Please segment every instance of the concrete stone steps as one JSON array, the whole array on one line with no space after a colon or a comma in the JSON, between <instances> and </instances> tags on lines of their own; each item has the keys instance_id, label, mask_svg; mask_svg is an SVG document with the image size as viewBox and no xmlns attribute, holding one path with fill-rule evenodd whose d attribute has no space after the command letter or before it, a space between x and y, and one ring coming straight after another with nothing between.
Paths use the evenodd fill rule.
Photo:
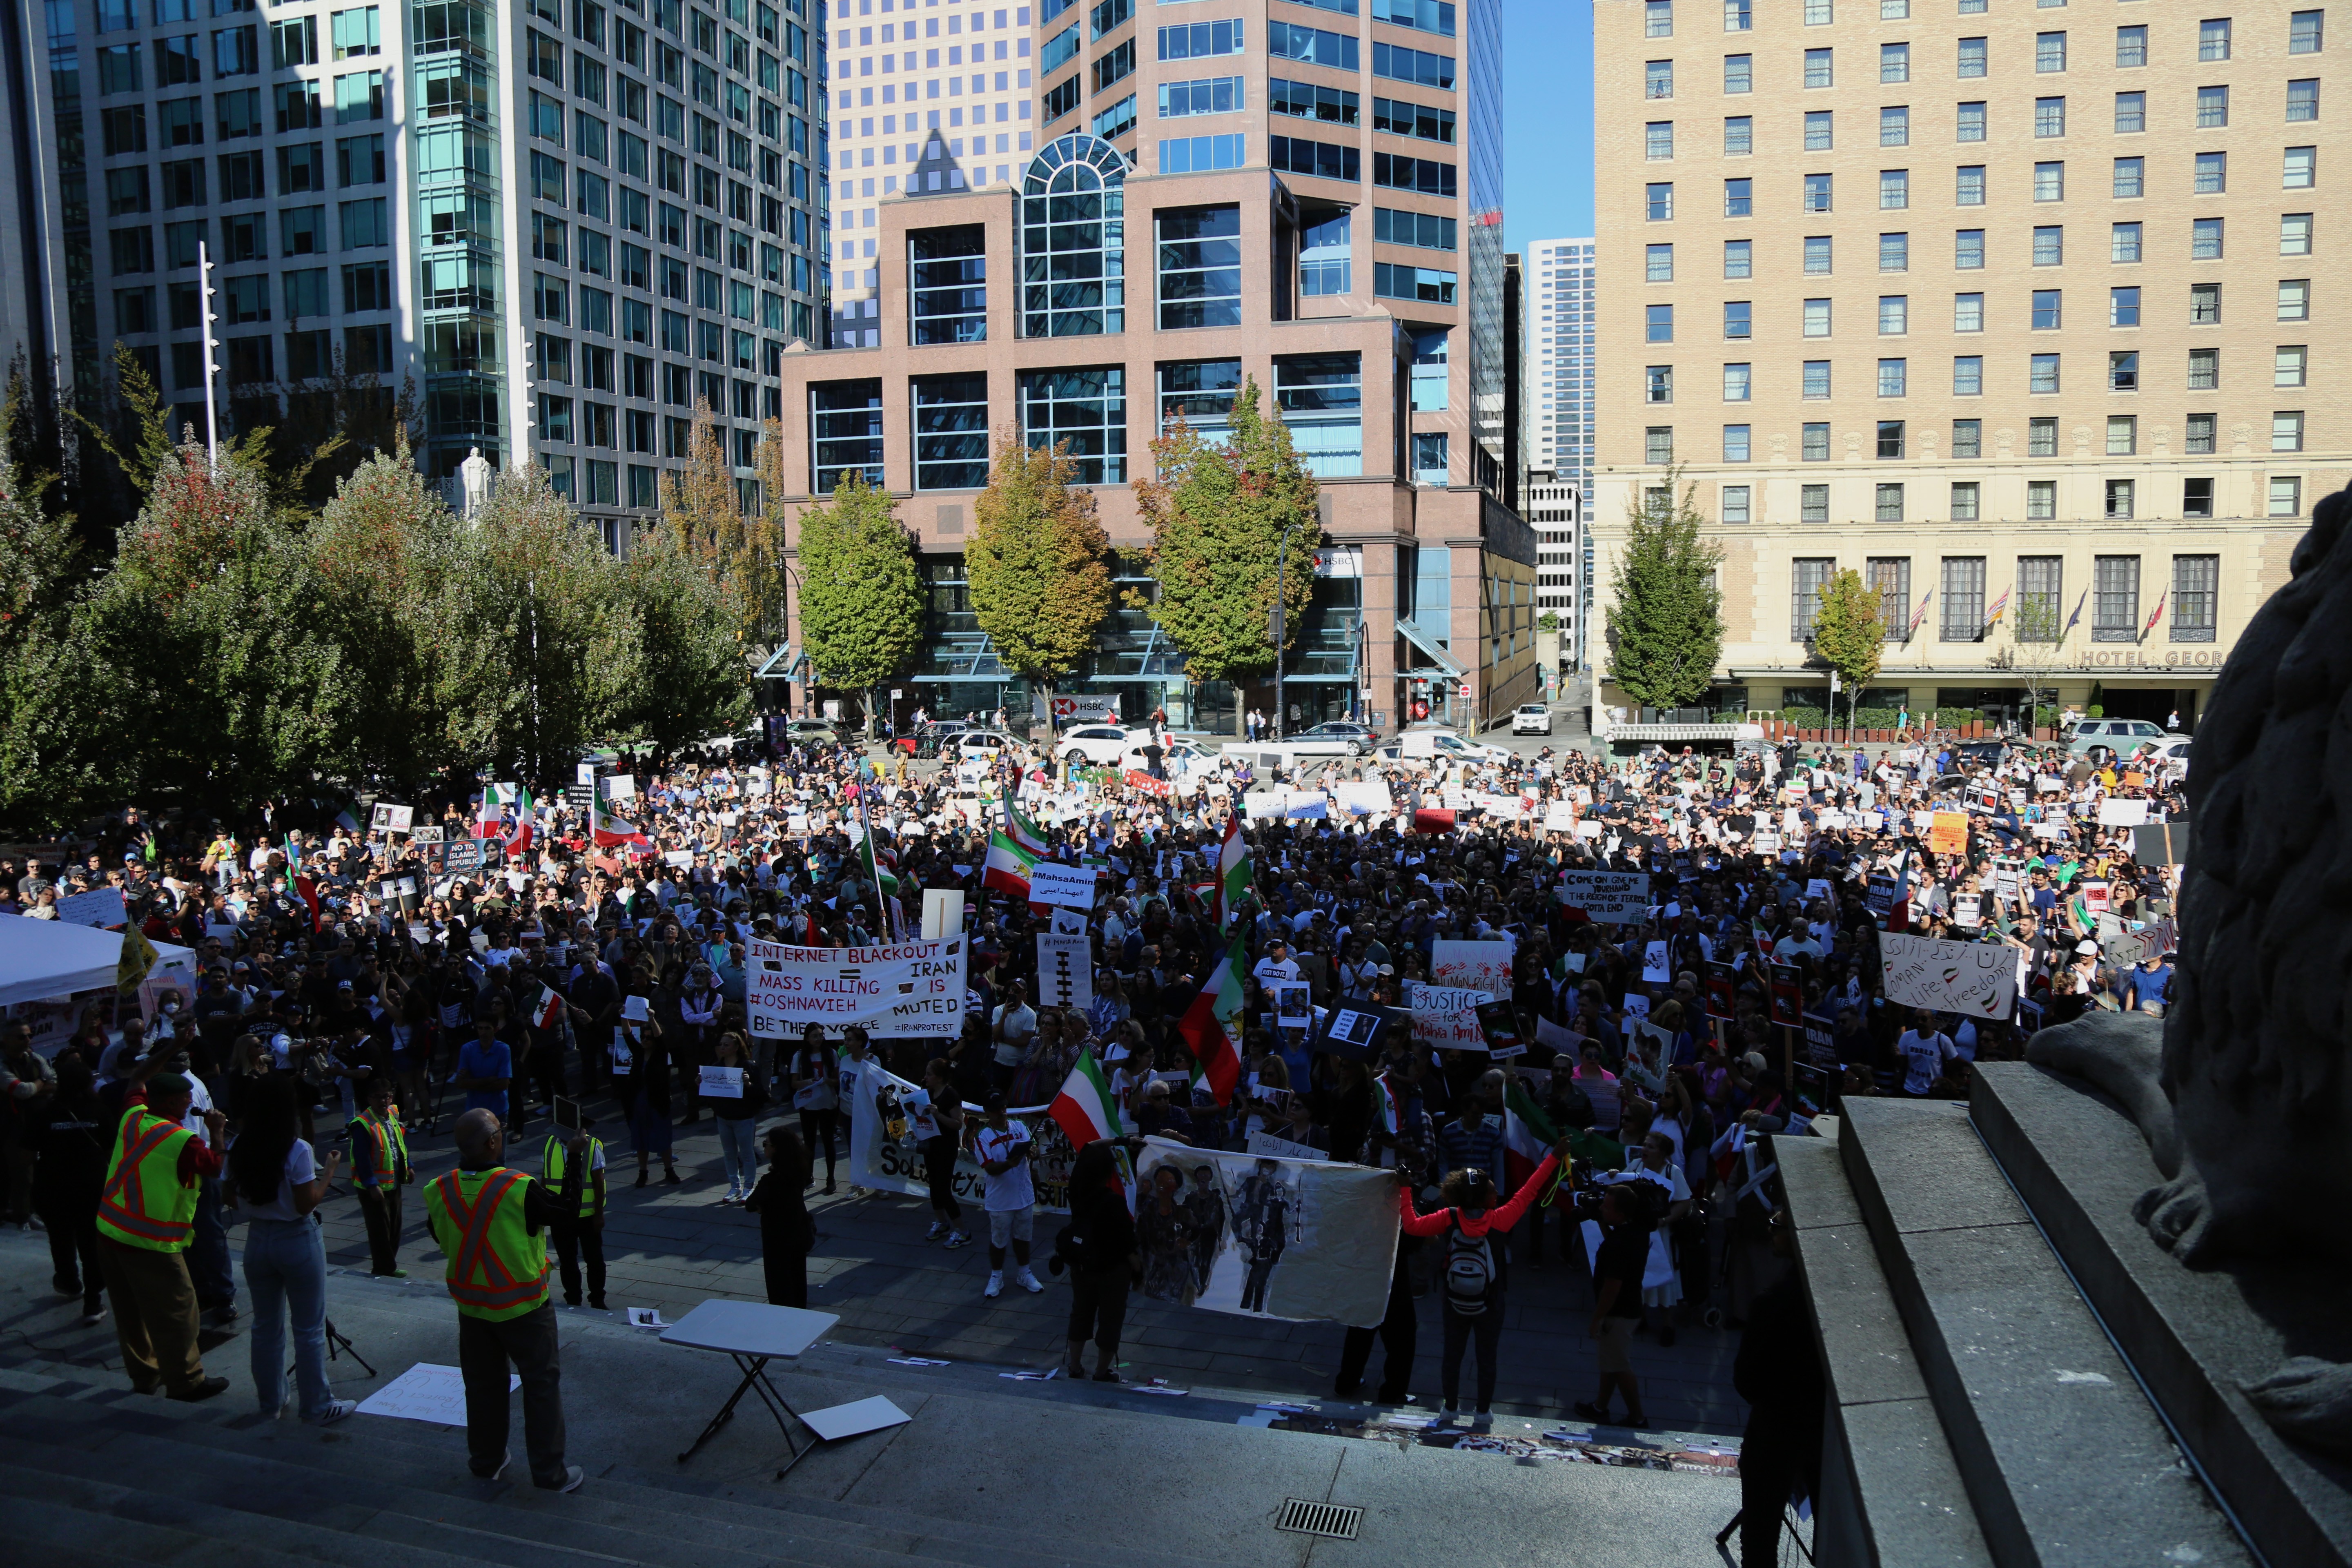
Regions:
<instances>
[{"instance_id":1,"label":"concrete stone steps","mask_svg":"<svg viewBox=\"0 0 2352 1568\"><path fill-rule=\"evenodd\" d=\"M607 1568L614 1563L651 1563L677 1568L756 1568L762 1564L823 1564L826 1568L1070 1568L1115 1557L1138 1568L1182 1568L1200 1560L1066 1540L1044 1548L1037 1535L775 1489L749 1501L742 1488L654 1468L606 1467L577 1495L541 1493L522 1475L518 1421L516 1463L506 1482L482 1483L467 1474L462 1436L429 1426L359 1417L325 1431L208 1405L184 1406L21 1365L0 1372L0 1498L80 1516L79 1522L44 1514L58 1538L118 1561L213 1563L209 1542L241 1543L263 1552L249 1568L310 1563L343 1568L457 1568L522 1540L549 1568Z\"/></svg>"},{"instance_id":2,"label":"concrete stone steps","mask_svg":"<svg viewBox=\"0 0 2352 1568\"><path fill-rule=\"evenodd\" d=\"M1969 1121L1963 1104L1855 1098L1845 1101L1836 1145L1855 1207L1992 1562L2006 1566L2088 1568L2167 1563L2248 1565L2256 1560L2197 1475Z\"/></svg>"}]
</instances>

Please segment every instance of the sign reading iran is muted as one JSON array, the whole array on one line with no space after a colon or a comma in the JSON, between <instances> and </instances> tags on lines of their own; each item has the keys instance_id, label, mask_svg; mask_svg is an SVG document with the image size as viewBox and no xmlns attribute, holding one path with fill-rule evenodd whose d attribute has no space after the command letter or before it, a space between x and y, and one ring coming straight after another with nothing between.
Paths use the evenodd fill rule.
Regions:
<instances>
[{"instance_id":1,"label":"sign reading iran is muted","mask_svg":"<svg viewBox=\"0 0 2352 1568\"><path fill-rule=\"evenodd\" d=\"M811 1022L835 1037L849 1025L862 1026L877 1037L958 1037L961 1031L965 988L964 937L959 936L859 948L809 948L756 940L749 944L746 1000L752 1035L764 1038L798 1038Z\"/></svg>"}]
</instances>

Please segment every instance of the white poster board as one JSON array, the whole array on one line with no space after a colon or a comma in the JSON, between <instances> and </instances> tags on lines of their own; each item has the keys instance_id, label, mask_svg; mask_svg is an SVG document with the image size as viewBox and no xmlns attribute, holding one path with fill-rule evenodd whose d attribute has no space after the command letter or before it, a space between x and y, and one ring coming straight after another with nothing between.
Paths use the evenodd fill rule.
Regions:
<instances>
[{"instance_id":1,"label":"white poster board","mask_svg":"<svg viewBox=\"0 0 2352 1568\"><path fill-rule=\"evenodd\" d=\"M1904 933L1880 933L1884 994L1894 1004L1986 1018L2006 1018L2011 1011L2016 991L2016 958L2012 950L2002 944L1965 942Z\"/></svg>"},{"instance_id":2,"label":"white poster board","mask_svg":"<svg viewBox=\"0 0 2352 1568\"><path fill-rule=\"evenodd\" d=\"M1486 1052L1487 1044L1475 1008L1494 999L1493 994L1486 990L1406 982L1403 999L1412 1016L1414 1041L1433 1048Z\"/></svg>"},{"instance_id":3,"label":"white poster board","mask_svg":"<svg viewBox=\"0 0 2352 1568\"><path fill-rule=\"evenodd\" d=\"M1035 937L1037 958L1035 1005L1078 1009L1081 1013L1092 1007L1091 948L1086 933L1067 934L1058 931L1040 932Z\"/></svg>"},{"instance_id":4,"label":"white poster board","mask_svg":"<svg viewBox=\"0 0 2352 1568\"><path fill-rule=\"evenodd\" d=\"M705 1064L698 1068L698 1092L702 1097L740 1100L744 1094L744 1068Z\"/></svg>"},{"instance_id":5,"label":"white poster board","mask_svg":"<svg viewBox=\"0 0 2352 1568\"><path fill-rule=\"evenodd\" d=\"M942 939L923 939L869 948L811 948L756 940L747 945L746 1004L752 1035L767 1038L800 1038L807 1023L819 1023L832 1038L851 1024L863 1026L876 1037L956 1037L961 1031L965 993L965 939L960 933Z\"/></svg>"},{"instance_id":6,"label":"white poster board","mask_svg":"<svg viewBox=\"0 0 2352 1568\"><path fill-rule=\"evenodd\" d=\"M1039 861L1031 868L1029 900L1034 903L1087 910L1093 907L1096 885L1095 872L1089 868L1071 867L1054 862Z\"/></svg>"},{"instance_id":7,"label":"white poster board","mask_svg":"<svg viewBox=\"0 0 2352 1568\"><path fill-rule=\"evenodd\" d=\"M1646 918L1652 881L1646 873L1591 870L1570 870L1561 873L1559 896L1563 904L1580 909L1594 921L1612 923L1639 923ZM1588 825L1597 830L1600 823Z\"/></svg>"}]
</instances>

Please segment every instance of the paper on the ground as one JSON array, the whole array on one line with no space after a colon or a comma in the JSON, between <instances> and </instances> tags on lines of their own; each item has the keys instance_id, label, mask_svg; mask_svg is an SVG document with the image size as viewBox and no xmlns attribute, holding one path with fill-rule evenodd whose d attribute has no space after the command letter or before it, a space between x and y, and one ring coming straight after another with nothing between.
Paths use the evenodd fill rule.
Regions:
<instances>
[{"instance_id":1,"label":"paper on the ground","mask_svg":"<svg viewBox=\"0 0 2352 1568\"><path fill-rule=\"evenodd\" d=\"M658 1329L664 1329L671 1326L662 1319L657 1308L629 1308L628 1320L632 1326Z\"/></svg>"},{"instance_id":2,"label":"paper on the ground","mask_svg":"<svg viewBox=\"0 0 2352 1568\"><path fill-rule=\"evenodd\" d=\"M420 1362L360 1403L359 1413L408 1419L461 1427L467 1425L465 1392L461 1371L456 1367ZM520 1376L509 1373L509 1393L520 1387Z\"/></svg>"},{"instance_id":3,"label":"paper on the ground","mask_svg":"<svg viewBox=\"0 0 2352 1568\"><path fill-rule=\"evenodd\" d=\"M891 1357L885 1359L891 1364L895 1364L921 1367L938 1367L951 1364L949 1361L938 1359L919 1357Z\"/></svg>"},{"instance_id":4,"label":"paper on the ground","mask_svg":"<svg viewBox=\"0 0 2352 1568\"><path fill-rule=\"evenodd\" d=\"M833 1441L907 1423L912 1418L885 1396L877 1395L845 1405L801 1413L801 1418L823 1441Z\"/></svg>"}]
</instances>

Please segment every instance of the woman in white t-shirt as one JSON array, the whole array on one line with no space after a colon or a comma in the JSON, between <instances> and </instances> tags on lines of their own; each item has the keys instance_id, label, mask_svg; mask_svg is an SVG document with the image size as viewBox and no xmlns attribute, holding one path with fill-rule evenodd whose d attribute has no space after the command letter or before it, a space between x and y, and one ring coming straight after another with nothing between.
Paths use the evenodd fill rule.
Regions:
<instances>
[{"instance_id":1,"label":"woman in white t-shirt","mask_svg":"<svg viewBox=\"0 0 2352 1568\"><path fill-rule=\"evenodd\" d=\"M228 1151L224 1193L247 1220L243 1268L254 1313L249 1333L252 1375L261 1413L271 1419L279 1415L285 1396L286 1320L291 1314L301 1420L322 1426L352 1414L357 1405L331 1396L326 1372L325 1254L314 1212L341 1161L341 1151L330 1152L322 1165L299 1134L295 1079L289 1074L272 1073L254 1080L244 1097L242 1131Z\"/></svg>"}]
</instances>

